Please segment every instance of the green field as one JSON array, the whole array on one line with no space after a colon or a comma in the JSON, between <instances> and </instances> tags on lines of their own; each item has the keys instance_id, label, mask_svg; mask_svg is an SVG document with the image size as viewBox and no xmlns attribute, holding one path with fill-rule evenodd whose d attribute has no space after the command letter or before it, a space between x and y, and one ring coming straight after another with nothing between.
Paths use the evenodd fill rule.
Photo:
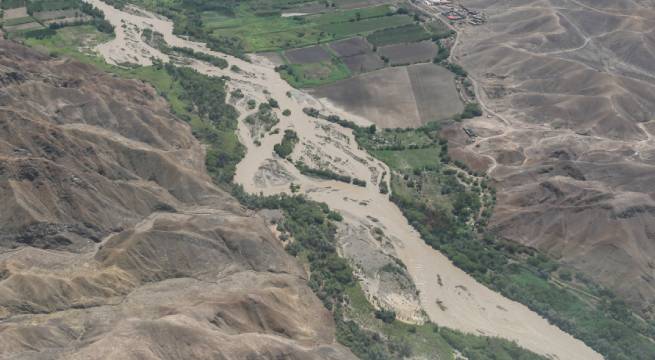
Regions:
<instances>
[{"instance_id":1,"label":"green field","mask_svg":"<svg viewBox=\"0 0 655 360\"><path fill-rule=\"evenodd\" d=\"M34 13L42 11L60 10L69 9L79 8L81 3L79 0L37 0L33 0L28 2L28 10L30 13Z\"/></svg>"},{"instance_id":2,"label":"green field","mask_svg":"<svg viewBox=\"0 0 655 360\"><path fill-rule=\"evenodd\" d=\"M377 31L367 36L367 40L372 44L376 46L381 46L400 43L406 43L422 41L431 38L431 34L426 31L422 26L415 24L411 24Z\"/></svg>"},{"instance_id":3,"label":"green field","mask_svg":"<svg viewBox=\"0 0 655 360\"><path fill-rule=\"evenodd\" d=\"M325 12L301 16L281 17L281 11L293 12L293 9L304 5L309 1L291 1L277 0L261 1L247 0L240 2L219 3L202 0L192 3L176 0L159 1L149 0L137 0L137 4L170 17L175 23L175 33L189 35L207 43L213 49L240 56L249 52L260 52L284 50L337 40L386 28L408 24L413 21L409 15L396 13L389 5L375 5L357 9L343 10L336 7L328 7ZM116 6L124 6L124 0L108 0Z\"/></svg>"},{"instance_id":4,"label":"green field","mask_svg":"<svg viewBox=\"0 0 655 360\"><path fill-rule=\"evenodd\" d=\"M428 30L435 36L441 38L454 34L454 31L449 28L445 23L440 20L436 20L426 23Z\"/></svg>"},{"instance_id":5,"label":"green field","mask_svg":"<svg viewBox=\"0 0 655 360\"><path fill-rule=\"evenodd\" d=\"M64 27L56 30L53 36L45 37L41 39L32 38L28 37L24 42L30 46L45 49L54 54L63 54L75 57L79 57L80 53L80 47L84 47L85 49L89 49L97 45L111 40L113 36L99 31L92 25L80 25ZM85 50L89 54L90 50Z\"/></svg>"},{"instance_id":6,"label":"green field","mask_svg":"<svg viewBox=\"0 0 655 360\"><path fill-rule=\"evenodd\" d=\"M320 26L320 29L325 32L332 35L334 39L339 39L369 32L381 29L403 25L412 23L413 19L408 16L402 15L397 15L395 16L374 18L357 21L338 23L334 23Z\"/></svg>"},{"instance_id":7,"label":"green field","mask_svg":"<svg viewBox=\"0 0 655 360\"><path fill-rule=\"evenodd\" d=\"M303 64L288 64L285 69L280 71L281 76L293 86L299 88L307 88L327 84L350 77L350 71L337 57L330 60L317 63Z\"/></svg>"},{"instance_id":8,"label":"green field","mask_svg":"<svg viewBox=\"0 0 655 360\"><path fill-rule=\"evenodd\" d=\"M430 148L414 149L408 149L395 151L393 150L375 150L371 152L375 157L381 160L394 169L403 170L410 170L416 168L422 168L428 166L435 167L440 165L440 149L437 147L428 147Z\"/></svg>"},{"instance_id":9,"label":"green field","mask_svg":"<svg viewBox=\"0 0 655 360\"><path fill-rule=\"evenodd\" d=\"M33 18L28 16L29 17L16 18L7 20L2 22L3 27L4 26L14 26L29 23L37 21Z\"/></svg>"},{"instance_id":10,"label":"green field","mask_svg":"<svg viewBox=\"0 0 655 360\"><path fill-rule=\"evenodd\" d=\"M304 16L307 20L319 25L325 25L329 24L359 21L365 19L387 16L393 13L388 5L381 5L372 7L359 9L338 11L322 14Z\"/></svg>"},{"instance_id":11,"label":"green field","mask_svg":"<svg viewBox=\"0 0 655 360\"><path fill-rule=\"evenodd\" d=\"M335 12L323 15L298 17L289 17L269 16L265 17L251 16L233 18L217 15L212 17L204 16L210 21L205 26L207 31L215 38L236 38L242 42L245 52L259 52L295 48L344 38L392 26L396 26L411 23L412 19L406 15L383 16L388 13L388 8L385 6L372 8L368 11L361 10L361 20L355 20L351 11Z\"/></svg>"},{"instance_id":12,"label":"green field","mask_svg":"<svg viewBox=\"0 0 655 360\"><path fill-rule=\"evenodd\" d=\"M22 7L27 5L27 0L2 0L0 3L0 8L5 9L12 9Z\"/></svg>"}]
</instances>

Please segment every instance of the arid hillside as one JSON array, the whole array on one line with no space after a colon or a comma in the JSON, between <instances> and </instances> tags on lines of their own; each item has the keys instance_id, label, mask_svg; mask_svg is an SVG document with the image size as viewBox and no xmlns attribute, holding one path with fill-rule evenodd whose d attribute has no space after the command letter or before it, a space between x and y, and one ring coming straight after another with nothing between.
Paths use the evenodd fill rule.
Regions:
<instances>
[{"instance_id":1,"label":"arid hillside","mask_svg":"<svg viewBox=\"0 0 655 360\"><path fill-rule=\"evenodd\" d=\"M482 169L488 169L499 186L498 204L492 220L493 225L504 237L544 249L604 284L616 290L632 303L648 311L655 300L655 185L655 61L655 10L652 2L567 0L563 1L469 1L463 5L481 10L488 16L488 23L480 26L461 29L454 56L466 69L477 84L478 96L489 116L465 123L472 131L467 135L459 128L451 131L458 136L453 153Z\"/></svg>"},{"instance_id":2,"label":"arid hillside","mask_svg":"<svg viewBox=\"0 0 655 360\"><path fill-rule=\"evenodd\" d=\"M212 184L204 169L204 151L186 124L169 114L167 105L150 86L138 81L120 79L67 59L51 58L3 40L0 44L0 231L0 359L280 359L349 359L354 355L334 341L333 318L306 284L306 273L284 251L263 220L242 209L235 200Z\"/></svg>"}]
</instances>

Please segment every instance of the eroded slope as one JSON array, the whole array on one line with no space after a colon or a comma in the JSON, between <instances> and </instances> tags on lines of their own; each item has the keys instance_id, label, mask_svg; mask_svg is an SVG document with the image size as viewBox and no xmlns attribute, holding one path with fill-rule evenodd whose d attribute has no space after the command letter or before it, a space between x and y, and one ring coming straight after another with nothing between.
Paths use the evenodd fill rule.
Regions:
<instances>
[{"instance_id":1,"label":"eroded slope","mask_svg":"<svg viewBox=\"0 0 655 360\"><path fill-rule=\"evenodd\" d=\"M482 169L488 169L501 188L492 224L507 238L544 249L622 294L634 304L647 311L655 297L654 271L652 266L655 214L653 178L655 174L655 144L652 139L655 109L655 70L653 66L655 15L652 4L629 1L599 2L567 0L563 1L464 1L465 6L484 9L488 16L488 24L462 29L454 55L465 67L476 82L479 98L491 116L468 122L477 136L470 140L459 128L456 154Z\"/></svg>"},{"instance_id":2,"label":"eroded slope","mask_svg":"<svg viewBox=\"0 0 655 360\"><path fill-rule=\"evenodd\" d=\"M204 169L204 152L186 125L169 114L167 104L145 83L116 78L70 60L54 59L8 42L0 42L0 199L3 205L0 215L0 358L156 359L335 358L353 358L349 351L335 344L332 318L307 286L304 271L284 251L263 220L243 210L230 196L213 186Z\"/></svg>"}]
</instances>

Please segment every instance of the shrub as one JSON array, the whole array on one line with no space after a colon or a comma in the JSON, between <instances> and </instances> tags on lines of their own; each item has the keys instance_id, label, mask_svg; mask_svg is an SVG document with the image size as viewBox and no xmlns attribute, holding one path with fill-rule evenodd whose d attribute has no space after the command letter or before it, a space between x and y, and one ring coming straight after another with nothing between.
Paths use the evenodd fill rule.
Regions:
<instances>
[{"instance_id":1,"label":"shrub","mask_svg":"<svg viewBox=\"0 0 655 360\"><path fill-rule=\"evenodd\" d=\"M282 158L286 158L293 152L294 148L297 143L299 139L296 132L292 130L286 129L283 137L282 142L274 146L274 152Z\"/></svg>"},{"instance_id":2,"label":"shrub","mask_svg":"<svg viewBox=\"0 0 655 360\"><path fill-rule=\"evenodd\" d=\"M381 320L386 323L391 323L395 320L396 316L396 313L392 310L382 309L380 310L376 310L374 314L376 318Z\"/></svg>"}]
</instances>

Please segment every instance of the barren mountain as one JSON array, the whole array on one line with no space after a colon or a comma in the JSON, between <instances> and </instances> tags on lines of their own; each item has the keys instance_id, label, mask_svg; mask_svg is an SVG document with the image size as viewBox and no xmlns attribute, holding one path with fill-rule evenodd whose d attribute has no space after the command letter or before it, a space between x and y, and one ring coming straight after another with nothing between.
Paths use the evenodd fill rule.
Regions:
<instances>
[{"instance_id":1,"label":"barren mountain","mask_svg":"<svg viewBox=\"0 0 655 360\"><path fill-rule=\"evenodd\" d=\"M646 311L655 300L655 185L655 143L652 138L655 127L655 5L652 1L602 1L568 0L512 1L466 0L463 5L485 11L489 21L482 26L462 28L454 55L476 81L478 95L490 116L468 122L463 126L472 128L476 136L469 138L459 129L452 129L457 135L455 154L481 169L488 169L499 186L498 204L493 217L493 225L504 237L544 249L616 291Z\"/></svg>"},{"instance_id":2,"label":"barren mountain","mask_svg":"<svg viewBox=\"0 0 655 360\"><path fill-rule=\"evenodd\" d=\"M151 87L139 81L119 79L74 61L51 58L3 40L0 44L0 210L0 358L30 359L180 359L184 358L211 359L291 358L349 359L354 355L335 343L333 319L306 284L306 273L284 251L263 220L241 208L235 200L212 184L205 172L203 149L186 124L169 114L167 104Z\"/></svg>"}]
</instances>

